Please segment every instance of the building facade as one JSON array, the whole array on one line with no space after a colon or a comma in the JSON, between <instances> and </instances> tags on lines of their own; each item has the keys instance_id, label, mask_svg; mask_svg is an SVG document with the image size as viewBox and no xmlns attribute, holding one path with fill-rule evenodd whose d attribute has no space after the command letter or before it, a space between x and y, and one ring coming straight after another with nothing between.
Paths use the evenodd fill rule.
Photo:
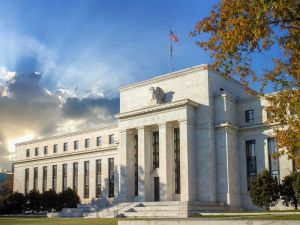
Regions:
<instances>
[{"instance_id":1,"label":"building facade","mask_svg":"<svg viewBox=\"0 0 300 225\"><path fill-rule=\"evenodd\" d=\"M254 208L247 191L250 183L263 169L268 169L279 180L293 170L293 162L284 157L277 160L270 157L277 148L272 136L272 128L265 125L267 114L265 110L266 102L260 98L248 95L241 83L229 79L205 65L199 65L120 88L120 112L115 125L40 139L18 144L16 148L16 159L14 163L14 190L25 193L32 189L36 189L42 192L49 189L55 189L58 193L69 187L77 191L83 203L89 203L94 201L125 202L171 201L194 202L222 202L234 209L249 209Z\"/></svg>"}]
</instances>

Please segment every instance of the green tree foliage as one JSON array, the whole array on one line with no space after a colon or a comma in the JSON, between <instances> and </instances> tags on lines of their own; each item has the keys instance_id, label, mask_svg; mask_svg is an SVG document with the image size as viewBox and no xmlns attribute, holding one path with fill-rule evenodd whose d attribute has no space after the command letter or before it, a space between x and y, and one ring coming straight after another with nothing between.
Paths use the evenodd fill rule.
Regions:
<instances>
[{"instance_id":1,"label":"green tree foliage","mask_svg":"<svg viewBox=\"0 0 300 225\"><path fill-rule=\"evenodd\" d=\"M29 203L29 209L32 210L33 214L34 212L38 213L41 209L41 195L39 191L35 190L31 190L27 195L26 197Z\"/></svg>"},{"instance_id":2,"label":"green tree foliage","mask_svg":"<svg viewBox=\"0 0 300 225\"><path fill-rule=\"evenodd\" d=\"M297 180L296 177L300 175L297 173L293 173L284 177L280 186L280 195L284 205L288 207L289 206L291 205L295 207L296 210L298 207L298 200L296 196L296 193L293 186L296 180Z\"/></svg>"},{"instance_id":3,"label":"green tree foliage","mask_svg":"<svg viewBox=\"0 0 300 225\"><path fill-rule=\"evenodd\" d=\"M54 191L56 190L51 189L41 194L41 202L43 210L48 210L46 211L50 212L57 209L59 204L59 200L58 196L60 196Z\"/></svg>"},{"instance_id":4,"label":"green tree foliage","mask_svg":"<svg viewBox=\"0 0 300 225\"><path fill-rule=\"evenodd\" d=\"M67 189L60 193L59 196L59 210L61 210L63 208L75 208L78 206L76 205L80 203L80 198L76 192L69 188L67 188Z\"/></svg>"},{"instance_id":5,"label":"green tree foliage","mask_svg":"<svg viewBox=\"0 0 300 225\"><path fill-rule=\"evenodd\" d=\"M191 36L201 35L204 33L209 34L208 40L200 40L197 44L202 48L211 52L211 56L214 60L213 67L218 70L224 73L229 77L238 77L243 82L250 93L254 93L248 87L250 82L258 82L262 85L260 94L264 96L270 104L267 108L270 116L267 123L277 123L277 126L274 128L279 150L277 156L286 154L291 158L295 157L297 149L300 149L300 4L299 0L221 0L220 4L216 5L211 11L209 16L198 22ZM269 58L272 63L268 63L259 75L255 72L253 60L258 54L263 54L267 52L264 56ZM263 92L267 84L273 86L275 91L277 91L276 95L269 95L265 96ZM269 51L275 48L280 51Z\"/></svg>"},{"instance_id":6,"label":"green tree foliage","mask_svg":"<svg viewBox=\"0 0 300 225\"><path fill-rule=\"evenodd\" d=\"M15 192L9 196L6 200L6 212L9 213L20 213L24 211L25 209L26 201L26 197L21 193Z\"/></svg>"},{"instance_id":7,"label":"green tree foliage","mask_svg":"<svg viewBox=\"0 0 300 225\"><path fill-rule=\"evenodd\" d=\"M279 199L279 186L276 180L270 174L268 170L266 170L257 176L257 178L251 183L250 190L250 196L252 200L255 205L261 208L265 208L266 210L270 210L270 207L275 206L277 203Z\"/></svg>"}]
</instances>

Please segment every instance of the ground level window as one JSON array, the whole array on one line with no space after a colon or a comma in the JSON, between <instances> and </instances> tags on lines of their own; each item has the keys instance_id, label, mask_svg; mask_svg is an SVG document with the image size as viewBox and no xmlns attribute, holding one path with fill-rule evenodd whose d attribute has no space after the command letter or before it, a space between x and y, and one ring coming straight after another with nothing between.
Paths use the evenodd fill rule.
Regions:
<instances>
[{"instance_id":1,"label":"ground level window","mask_svg":"<svg viewBox=\"0 0 300 225\"><path fill-rule=\"evenodd\" d=\"M276 182L280 182L279 158L274 158L273 154L277 152L276 143L274 139L272 138L268 138L268 153L269 165L269 169L271 176L272 176L278 181Z\"/></svg>"},{"instance_id":2,"label":"ground level window","mask_svg":"<svg viewBox=\"0 0 300 225\"><path fill-rule=\"evenodd\" d=\"M255 145L255 140L249 140L247 141L246 142L246 148L247 166L247 174L248 188L249 190L252 181L256 178L257 174L256 160Z\"/></svg>"},{"instance_id":3,"label":"ground level window","mask_svg":"<svg viewBox=\"0 0 300 225\"><path fill-rule=\"evenodd\" d=\"M175 175L175 194L180 194L180 135L179 128L175 128L174 131L174 151Z\"/></svg>"},{"instance_id":4,"label":"ground level window","mask_svg":"<svg viewBox=\"0 0 300 225\"><path fill-rule=\"evenodd\" d=\"M96 160L96 197L100 197L101 195L101 160Z\"/></svg>"},{"instance_id":5,"label":"ground level window","mask_svg":"<svg viewBox=\"0 0 300 225\"><path fill-rule=\"evenodd\" d=\"M109 158L108 161L108 169L109 175L108 173L109 177L109 197L114 197L114 158Z\"/></svg>"}]
</instances>

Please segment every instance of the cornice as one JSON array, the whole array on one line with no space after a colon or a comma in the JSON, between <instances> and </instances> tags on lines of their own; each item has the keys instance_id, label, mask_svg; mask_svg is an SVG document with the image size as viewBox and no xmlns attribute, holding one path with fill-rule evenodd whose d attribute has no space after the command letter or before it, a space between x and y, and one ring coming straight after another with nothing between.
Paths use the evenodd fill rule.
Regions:
<instances>
[{"instance_id":1,"label":"cornice","mask_svg":"<svg viewBox=\"0 0 300 225\"><path fill-rule=\"evenodd\" d=\"M63 134L46 137L42 138L34 139L29 141L17 143L16 146L19 146L31 144L45 141L58 139L60 138L67 137L84 134L92 132L104 130L110 128L118 127L118 124L113 124L111 125L104 125L100 127L89 129L81 131L71 132Z\"/></svg>"},{"instance_id":2,"label":"cornice","mask_svg":"<svg viewBox=\"0 0 300 225\"><path fill-rule=\"evenodd\" d=\"M189 99L184 99L186 100L181 100L174 102L161 104L159 105L152 106L145 108L124 113L122 113L115 116L119 119L123 119L151 113L156 112L172 109L186 106L190 106L194 108L196 108L200 105L199 104Z\"/></svg>"},{"instance_id":3,"label":"cornice","mask_svg":"<svg viewBox=\"0 0 300 225\"><path fill-rule=\"evenodd\" d=\"M176 71L155 77L147 80L124 86L119 89L120 92L134 88L145 85L154 83L155 82L162 81L170 79L177 77L183 76L192 72L202 71L207 70L210 68L208 64L200 64L202 65L195 66L188 68Z\"/></svg>"},{"instance_id":4,"label":"cornice","mask_svg":"<svg viewBox=\"0 0 300 225\"><path fill-rule=\"evenodd\" d=\"M99 152L104 152L108 151L117 150L117 145L113 145L115 146L111 146L99 149L99 148L87 150L81 151L76 151L69 153L57 154L49 156L38 157L25 159L12 162L14 163L12 164L16 164L28 162L39 161L43 160L59 158L64 157L76 156L77 155L85 154Z\"/></svg>"}]
</instances>

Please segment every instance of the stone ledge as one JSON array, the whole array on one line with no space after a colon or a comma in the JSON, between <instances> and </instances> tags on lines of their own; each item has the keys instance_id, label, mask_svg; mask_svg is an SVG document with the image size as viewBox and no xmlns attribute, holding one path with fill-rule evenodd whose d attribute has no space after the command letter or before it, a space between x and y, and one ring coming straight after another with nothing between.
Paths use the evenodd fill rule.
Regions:
<instances>
[{"instance_id":1,"label":"stone ledge","mask_svg":"<svg viewBox=\"0 0 300 225\"><path fill-rule=\"evenodd\" d=\"M174 102L161 104L150 107L144 108L137 110L132 111L116 115L116 118L120 119L124 119L141 115L143 115L155 112L167 110L181 107L188 106L193 106L191 107L196 108L200 105L199 104L189 99L186 99L177 101Z\"/></svg>"},{"instance_id":2,"label":"stone ledge","mask_svg":"<svg viewBox=\"0 0 300 225\"><path fill-rule=\"evenodd\" d=\"M299 221L279 220L230 220L202 219L164 219L158 220L120 220L118 221L118 225L169 225L173 224L180 225L272 225L299 225L300 223Z\"/></svg>"}]
</instances>

